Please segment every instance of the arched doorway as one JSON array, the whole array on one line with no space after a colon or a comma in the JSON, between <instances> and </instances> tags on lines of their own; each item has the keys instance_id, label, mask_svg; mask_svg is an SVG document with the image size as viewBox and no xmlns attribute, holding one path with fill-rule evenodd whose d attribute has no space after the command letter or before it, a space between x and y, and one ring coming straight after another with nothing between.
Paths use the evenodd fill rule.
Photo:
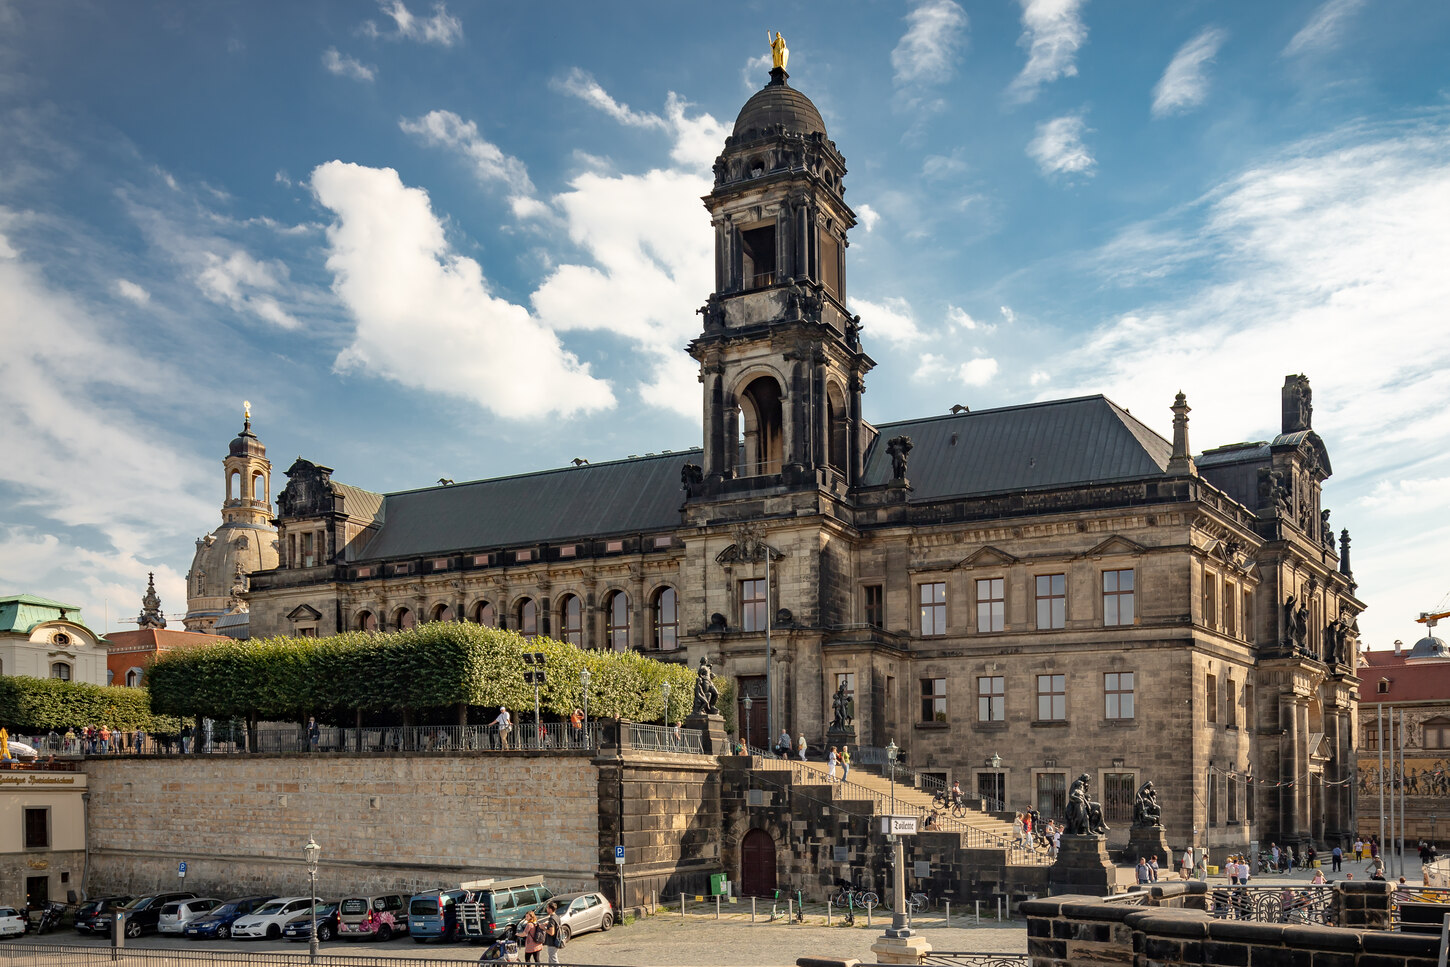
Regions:
<instances>
[{"instance_id":1,"label":"arched doorway","mask_svg":"<svg viewBox=\"0 0 1450 967\"><path fill-rule=\"evenodd\" d=\"M751 829L744 838L741 849L741 894L748 896L770 896L776 887L776 848L773 838L763 829Z\"/></svg>"}]
</instances>

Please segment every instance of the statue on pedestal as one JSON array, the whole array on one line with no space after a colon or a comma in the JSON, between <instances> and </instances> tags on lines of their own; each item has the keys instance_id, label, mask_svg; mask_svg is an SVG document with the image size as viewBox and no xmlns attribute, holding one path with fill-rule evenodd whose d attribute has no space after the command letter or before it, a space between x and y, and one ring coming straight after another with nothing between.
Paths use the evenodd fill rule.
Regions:
<instances>
[{"instance_id":1,"label":"statue on pedestal","mask_svg":"<svg viewBox=\"0 0 1450 967\"><path fill-rule=\"evenodd\" d=\"M837 732L848 731L854 717L854 703L847 693L846 681L842 680L832 699L833 719L829 731Z\"/></svg>"},{"instance_id":2,"label":"statue on pedestal","mask_svg":"<svg viewBox=\"0 0 1450 967\"><path fill-rule=\"evenodd\" d=\"M714 685L711 667L707 657L702 656L698 668L692 715L719 715L717 704L719 696L718 688Z\"/></svg>"},{"instance_id":3,"label":"statue on pedestal","mask_svg":"<svg viewBox=\"0 0 1450 967\"><path fill-rule=\"evenodd\" d=\"M1104 822L1101 804L1091 799L1088 793L1090 778L1087 773L1083 773L1074 781L1069 789L1067 798L1065 831L1069 834L1082 835L1105 835L1109 828Z\"/></svg>"},{"instance_id":4,"label":"statue on pedestal","mask_svg":"<svg viewBox=\"0 0 1450 967\"><path fill-rule=\"evenodd\" d=\"M1161 827L1161 807L1152 782L1147 780L1140 787L1137 794L1133 812L1133 828Z\"/></svg>"}]
</instances>

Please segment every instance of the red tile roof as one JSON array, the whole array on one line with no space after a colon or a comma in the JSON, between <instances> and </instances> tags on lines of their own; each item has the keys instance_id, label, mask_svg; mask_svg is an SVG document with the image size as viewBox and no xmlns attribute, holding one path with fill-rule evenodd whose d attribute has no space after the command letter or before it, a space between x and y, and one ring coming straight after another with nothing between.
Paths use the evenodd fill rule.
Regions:
<instances>
[{"instance_id":1,"label":"red tile roof","mask_svg":"<svg viewBox=\"0 0 1450 967\"><path fill-rule=\"evenodd\" d=\"M233 640L224 636L163 629L143 629L134 631L114 632L105 636L111 653L127 653L161 651Z\"/></svg>"},{"instance_id":2,"label":"red tile roof","mask_svg":"<svg viewBox=\"0 0 1450 967\"><path fill-rule=\"evenodd\" d=\"M1358 672L1362 683L1359 688L1361 705L1399 704L1413 702L1450 701L1450 660L1424 659L1408 662L1409 649L1407 648L1398 656L1393 650L1369 651L1363 654L1366 666ZM1388 692L1379 692L1380 679L1389 679Z\"/></svg>"}]
</instances>

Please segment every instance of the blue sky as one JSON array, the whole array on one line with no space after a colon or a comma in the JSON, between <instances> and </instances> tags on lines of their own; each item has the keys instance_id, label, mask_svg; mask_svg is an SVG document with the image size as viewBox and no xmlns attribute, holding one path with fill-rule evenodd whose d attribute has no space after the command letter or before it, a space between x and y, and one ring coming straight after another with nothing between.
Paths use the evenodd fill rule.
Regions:
<instances>
[{"instance_id":1,"label":"blue sky","mask_svg":"<svg viewBox=\"0 0 1450 967\"><path fill-rule=\"evenodd\" d=\"M1446 60L1450 5L1399 0L1135 3L1070 0L809 4L297 2L0 2L0 507L0 587L77 602L96 626L134 615L151 569L168 612L181 613L193 541L220 521L221 461L248 398L278 476L298 454L334 467L339 480L389 491L699 444L699 391L685 346L712 281L705 193L710 165L742 102L767 79L766 30L786 35L792 84L814 98L849 166L846 197L861 218L848 253L848 287L878 367L868 382L867 417L874 422L1102 391L1167 435L1173 392L1188 393L1196 449L1274 434L1283 375L1307 372L1336 472L1325 496L1336 526L1349 526L1370 644L1420 636L1411 618L1450 595L1442 549L1450 535L1450 419L1444 373L1450 358L1450 128Z\"/></svg>"}]
</instances>

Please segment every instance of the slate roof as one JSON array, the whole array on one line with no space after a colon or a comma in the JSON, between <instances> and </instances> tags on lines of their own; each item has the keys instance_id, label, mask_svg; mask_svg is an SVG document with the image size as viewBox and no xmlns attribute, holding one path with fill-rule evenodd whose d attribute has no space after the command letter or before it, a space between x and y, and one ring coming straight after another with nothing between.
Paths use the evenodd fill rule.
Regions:
<instances>
[{"instance_id":1,"label":"slate roof","mask_svg":"<svg viewBox=\"0 0 1450 967\"><path fill-rule=\"evenodd\" d=\"M694 449L652 456L458 484L385 495L382 502L380 531L359 554L358 561L398 558L452 550L474 549L620 534L679 527L684 496L680 476L685 462L700 463L702 450Z\"/></svg>"},{"instance_id":2,"label":"slate roof","mask_svg":"<svg viewBox=\"0 0 1450 967\"><path fill-rule=\"evenodd\" d=\"M701 449L381 495L345 486L348 512L366 517L366 500L378 501L379 531L356 556L360 562L673 529L680 525L683 499L679 473L685 463L701 463ZM914 438L908 466L913 502L1133 479L1164 474L1171 451L1170 443L1106 398L1101 395L884 424L866 459L865 486L888 483L892 471L886 441L902 433Z\"/></svg>"},{"instance_id":3,"label":"slate roof","mask_svg":"<svg viewBox=\"0 0 1450 967\"><path fill-rule=\"evenodd\" d=\"M1164 473L1173 448L1169 442L1102 395L1006 407L882 425L867 458L863 486L889 483L892 468L886 442L897 435L910 435L914 446L908 458L907 476L913 488L909 500L913 502L1139 478Z\"/></svg>"}]
</instances>

